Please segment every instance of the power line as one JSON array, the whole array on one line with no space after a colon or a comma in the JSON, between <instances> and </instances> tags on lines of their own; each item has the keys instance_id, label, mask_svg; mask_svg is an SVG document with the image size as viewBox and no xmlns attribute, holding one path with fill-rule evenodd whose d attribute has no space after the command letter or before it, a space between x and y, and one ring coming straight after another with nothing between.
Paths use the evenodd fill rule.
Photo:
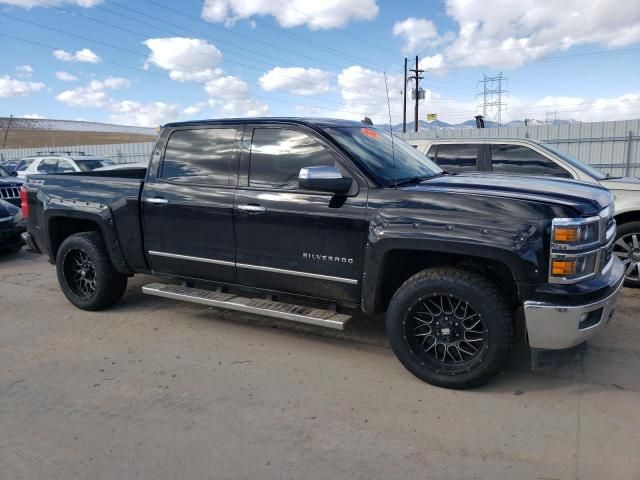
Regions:
<instances>
[{"instance_id":1,"label":"power line","mask_svg":"<svg viewBox=\"0 0 640 480\"><path fill-rule=\"evenodd\" d=\"M362 116L367 114L369 112L358 112L342 109L333 109L318 105L290 101L273 97L250 93L247 97L253 97L270 101L288 104L315 109L327 111L335 111ZM138 71L147 74L166 78L170 78L168 74L147 70L143 68L107 60L103 60L104 63L127 69ZM9 38L15 40L41 47L52 51L61 49L58 47L54 46L4 33L0 33L1 37ZM186 80L185 83L194 83L200 85L200 83L192 80ZM399 114L395 114L394 115L399 116Z\"/></svg>"},{"instance_id":2,"label":"power line","mask_svg":"<svg viewBox=\"0 0 640 480\"><path fill-rule=\"evenodd\" d=\"M147 58L147 54L135 51L83 36L36 22L24 19L0 12L0 16L4 16L15 20L42 28L57 32L61 34L78 38L90 42ZM140 38L146 38L146 36L140 33L93 17L83 16L89 20L105 25L112 28L127 32ZM224 60L230 63L234 64L263 73L263 70L253 65L225 58ZM202 56L219 60L220 57L209 54L190 48L186 50ZM182 65L173 63L174 66L193 71L198 73L200 70ZM282 77L300 81L299 77L293 77L282 74ZM176 35L177 33L158 27L154 28ZM53 8L59 9L65 13L71 14L72 13L62 8L53 6ZM302 79L303 82L314 86L318 84ZM353 89L343 88L343 91L359 91L362 89ZM373 97L387 99L381 94ZM356 85L351 82L346 82L346 85ZM252 83L260 87L262 86L254 82ZM254 61L249 56L245 58ZM334 75L338 75L332 72L328 72ZM273 66L265 63L269 67ZM298 95L301 96L309 96L307 95Z\"/></svg>"}]
</instances>

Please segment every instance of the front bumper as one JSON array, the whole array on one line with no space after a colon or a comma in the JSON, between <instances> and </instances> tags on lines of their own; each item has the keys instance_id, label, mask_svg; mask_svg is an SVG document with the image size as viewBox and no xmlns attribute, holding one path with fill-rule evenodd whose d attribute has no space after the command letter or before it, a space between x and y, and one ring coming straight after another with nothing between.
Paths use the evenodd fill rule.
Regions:
<instances>
[{"instance_id":1,"label":"front bumper","mask_svg":"<svg viewBox=\"0 0 640 480\"><path fill-rule=\"evenodd\" d=\"M613 288L613 293L610 289L603 297L587 304L579 305L560 305L544 302L528 301L524 302L524 313L530 348L537 349L550 349L554 350L571 348L585 341L607 325L614 315L616 303L624 281L624 268L620 260L614 259L613 265L608 275L608 282Z\"/></svg>"}]
</instances>

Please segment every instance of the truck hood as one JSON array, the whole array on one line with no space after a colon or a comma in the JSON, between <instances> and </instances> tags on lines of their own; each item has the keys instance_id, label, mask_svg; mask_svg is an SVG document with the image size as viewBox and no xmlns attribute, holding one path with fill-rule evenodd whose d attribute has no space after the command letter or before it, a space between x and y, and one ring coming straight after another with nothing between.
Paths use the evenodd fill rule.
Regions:
<instances>
[{"instance_id":1,"label":"truck hood","mask_svg":"<svg viewBox=\"0 0 640 480\"><path fill-rule=\"evenodd\" d=\"M502 176L493 174L485 175L463 175L445 175L424 181L417 185L405 188L409 190L440 190L455 193L462 193L470 195L492 196L507 197L525 201L529 201L560 205L573 208L582 216L591 216L596 214L613 202L613 196L606 188L573 180L537 177Z\"/></svg>"},{"instance_id":2,"label":"truck hood","mask_svg":"<svg viewBox=\"0 0 640 480\"><path fill-rule=\"evenodd\" d=\"M632 177L621 177L619 178L614 178L601 180L599 183L603 186L610 190L640 191L640 179Z\"/></svg>"},{"instance_id":3,"label":"truck hood","mask_svg":"<svg viewBox=\"0 0 640 480\"><path fill-rule=\"evenodd\" d=\"M15 177L0 177L0 187L20 187L23 183L23 182Z\"/></svg>"}]
</instances>

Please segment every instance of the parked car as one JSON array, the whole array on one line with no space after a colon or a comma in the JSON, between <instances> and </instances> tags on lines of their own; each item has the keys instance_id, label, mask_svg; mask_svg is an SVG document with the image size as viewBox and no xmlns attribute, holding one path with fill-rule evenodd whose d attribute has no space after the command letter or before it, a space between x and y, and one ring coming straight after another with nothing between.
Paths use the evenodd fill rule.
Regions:
<instances>
[{"instance_id":1,"label":"parked car","mask_svg":"<svg viewBox=\"0 0 640 480\"><path fill-rule=\"evenodd\" d=\"M101 310L117 302L125 290L128 276L150 272L183 284L153 283L143 287L143 293L333 328L342 329L356 309L369 314L386 311L387 332L394 352L407 369L425 381L445 387L466 388L488 381L501 370L514 340L515 312L522 309L534 363L548 350L568 349L583 342L610 323L623 279L623 265L611 252L616 229L613 217L613 195L601 186L561 179L447 174L410 145L378 129L350 121L258 118L176 123L163 126L146 171L114 171L30 176L22 191L27 243L55 263L60 287L70 302L84 310Z\"/></svg>"},{"instance_id":2,"label":"parked car","mask_svg":"<svg viewBox=\"0 0 640 480\"><path fill-rule=\"evenodd\" d=\"M24 244L21 234L25 231L25 224L21 210L14 205L4 200L0 200L0 253L13 252L20 250Z\"/></svg>"},{"instance_id":3,"label":"parked car","mask_svg":"<svg viewBox=\"0 0 640 480\"><path fill-rule=\"evenodd\" d=\"M97 168L114 165L113 161L104 158L87 155L78 155L74 154L64 155L60 155L50 154L50 155L30 157L22 159L16 168L16 172L19 177L25 177L32 174L53 174L73 172L83 172L95 170Z\"/></svg>"},{"instance_id":4,"label":"parked car","mask_svg":"<svg viewBox=\"0 0 640 480\"><path fill-rule=\"evenodd\" d=\"M134 162L132 163L123 163L110 165L94 169L94 171L102 171L121 170L125 170L146 169L149 163L145 162Z\"/></svg>"},{"instance_id":5,"label":"parked car","mask_svg":"<svg viewBox=\"0 0 640 480\"><path fill-rule=\"evenodd\" d=\"M20 188L23 182L4 168L0 166L0 199L7 201L17 206L20 206Z\"/></svg>"},{"instance_id":6,"label":"parked car","mask_svg":"<svg viewBox=\"0 0 640 480\"><path fill-rule=\"evenodd\" d=\"M447 171L461 173L491 173L503 175L528 175L570 178L604 186L615 195L615 219L618 226L614 252L625 264L625 286L640 288L640 179L628 177L615 177L601 171L549 145L528 139L505 139L501 138L463 139L452 139L412 140L412 144L429 158Z\"/></svg>"},{"instance_id":7,"label":"parked car","mask_svg":"<svg viewBox=\"0 0 640 480\"><path fill-rule=\"evenodd\" d=\"M8 172L11 174L15 171L15 167L16 167L20 160L8 160L1 164L0 165L2 167Z\"/></svg>"}]
</instances>

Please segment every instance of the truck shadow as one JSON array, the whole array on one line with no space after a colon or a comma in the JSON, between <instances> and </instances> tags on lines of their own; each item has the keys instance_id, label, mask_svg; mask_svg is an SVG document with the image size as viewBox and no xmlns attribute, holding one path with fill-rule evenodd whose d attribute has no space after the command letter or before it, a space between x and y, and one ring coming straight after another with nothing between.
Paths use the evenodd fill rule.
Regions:
<instances>
[{"instance_id":1,"label":"truck shadow","mask_svg":"<svg viewBox=\"0 0 640 480\"><path fill-rule=\"evenodd\" d=\"M573 390L578 393L605 391L640 391L640 378L635 374L640 368L640 352L622 350L601 341L596 345L587 344L574 352L572 356L559 358L548 367L533 370L530 361L531 352L525 341L523 329L520 325L517 331L514 347L506 363L504 371L488 384L477 388L472 392L493 392L519 395L530 391ZM142 294L140 287L156 279L146 276L137 276L131 282L124 299L110 311L129 311L156 309L174 309L177 316L184 315L193 320L194 316L204 321L219 321L241 325L248 328L268 328L280 330L289 334L300 336L301 340L326 342L352 349L354 344L365 346L384 357L381 361L395 360L386 336L384 315L356 315L348 324L344 331L334 330L233 311L180 302ZM407 372L407 381L420 381L413 377Z\"/></svg>"}]
</instances>

